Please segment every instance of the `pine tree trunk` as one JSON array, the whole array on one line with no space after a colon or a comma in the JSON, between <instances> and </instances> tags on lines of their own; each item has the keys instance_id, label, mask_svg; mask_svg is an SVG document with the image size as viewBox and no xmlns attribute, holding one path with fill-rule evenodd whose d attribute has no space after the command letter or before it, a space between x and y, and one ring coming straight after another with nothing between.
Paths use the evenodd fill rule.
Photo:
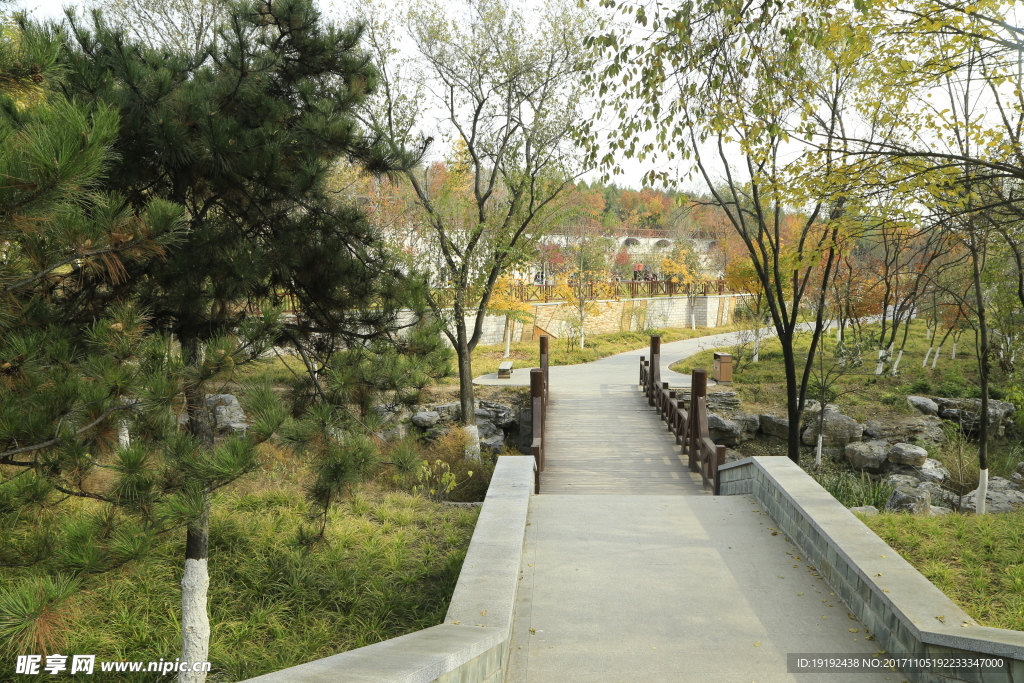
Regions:
<instances>
[{"instance_id":1,"label":"pine tree trunk","mask_svg":"<svg viewBox=\"0 0 1024 683\"><path fill-rule=\"evenodd\" d=\"M192 663L208 661L210 630L207 602L209 579L207 563L208 549L210 503L209 494L204 491L203 512L187 527L185 564L182 580L182 660ZM206 404L205 385L203 380L187 383L184 388L188 415L188 429L195 437L204 451L210 452L214 445L214 434L212 416ZM197 370L202 364L202 356L198 339L181 335L179 338L187 365ZM179 671L179 683L204 683L206 676L205 672ZM205 486L205 482L195 482L200 486Z\"/></svg>"},{"instance_id":2,"label":"pine tree trunk","mask_svg":"<svg viewBox=\"0 0 1024 683\"><path fill-rule=\"evenodd\" d=\"M185 567L181 583L182 587L182 661L192 663L209 661L209 641L211 635L207 604L209 581L208 567L209 521L210 503L208 494L204 494L204 511L200 518L187 528ZM206 673L189 670L181 670L178 677L178 683L205 683Z\"/></svg>"}]
</instances>

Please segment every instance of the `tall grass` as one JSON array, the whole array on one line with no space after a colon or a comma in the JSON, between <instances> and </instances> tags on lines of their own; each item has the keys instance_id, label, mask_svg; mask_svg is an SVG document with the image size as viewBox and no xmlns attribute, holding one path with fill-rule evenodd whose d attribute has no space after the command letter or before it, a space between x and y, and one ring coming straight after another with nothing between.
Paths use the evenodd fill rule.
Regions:
<instances>
[{"instance_id":1,"label":"tall grass","mask_svg":"<svg viewBox=\"0 0 1024 683\"><path fill-rule=\"evenodd\" d=\"M214 505L210 531L210 596L212 682L237 681L441 623L456 582L478 510L446 507L402 492L375 491L372 487L331 515L325 543L307 549L294 542L308 506L302 492L271 490L222 494ZM59 635L60 649L34 654L95 654L99 660L144 660L175 659L180 649L180 585L184 548L184 531L166 535L145 558L109 572L80 576L81 589L60 616L67 623ZM43 568L20 568L0 574L0 612L4 611L4 596L41 579ZM13 671L13 654L29 654L11 641L0 643L4 671ZM153 675L108 674L103 681L151 681ZM87 503L70 507L60 514L82 514Z\"/></svg>"},{"instance_id":2,"label":"tall grass","mask_svg":"<svg viewBox=\"0 0 1024 683\"><path fill-rule=\"evenodd\" d=\"M1024 631L1024 510L1018 512L984 516L953 514L932 519L892 512L864 518L866 524L971 616L983 625Z\"/></svg>"},{"instance_id":3,"label":"tall grass","mask_svg":"<svg viewBox=\"0 0 1024 683\"><path fill-rule=\"evenodd\" d=\"M812 474L813 478L834 497L846 507L873 506L880 510L884 508L894 488L883 481L870 478L867 474L844 470L835 471L824 471Z\"/></svg>"}]
</instances>

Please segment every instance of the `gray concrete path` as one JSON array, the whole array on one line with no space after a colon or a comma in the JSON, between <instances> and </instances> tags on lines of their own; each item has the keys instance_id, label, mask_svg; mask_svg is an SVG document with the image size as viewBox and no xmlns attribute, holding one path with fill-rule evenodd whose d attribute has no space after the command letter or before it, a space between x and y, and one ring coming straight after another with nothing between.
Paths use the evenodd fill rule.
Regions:
<instances>
[{"instance_id":1,"label":"gray concrete path","mask_svg":"<svg viewBox=\"0 0 1024 683\"><path fill-rule=\"evenodd\" d=\"M647 353L640 349L585 365L552 367L547 439L547 470L541 478L541 495L532 496L507 682L511 683L731 681L868 683L905 680L897 673L847 674L788 674L787 653L873 654L879 650L843 605L749 496L709 496L682 464L672 437L637 390L639 356ZM688 378L666 374L667 365L703 349L730 345L729 334L662 345L663 378L675 386L688 385Z\"/></svg>"}]
</instances>

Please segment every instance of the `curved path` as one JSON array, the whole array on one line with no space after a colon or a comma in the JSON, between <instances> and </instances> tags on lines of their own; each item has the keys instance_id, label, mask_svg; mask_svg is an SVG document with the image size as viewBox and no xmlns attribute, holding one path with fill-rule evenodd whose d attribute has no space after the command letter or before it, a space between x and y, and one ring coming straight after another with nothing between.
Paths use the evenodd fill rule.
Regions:
<instances>
[{"instance_id":1,"label":"curved path","mask_svg":"<svg viewBox=\"0 0 1024 683\"><path fill-rule=\"evenodd\" d=\"M637 389L639 358L645 351L637 350L583 365L551 367L547 435L547 469L541 480L541 494L531 498L507 681L511 683L736 681L869 683L904 680L894 673L844 674L787 674L787 653L873 654L878 648L864 637L864 626L848 617L846 607L812 571L751 496L707 496L679 459L674 441ZM731 344L730 334L662 345L662 361L665 366L700 350ZM688 378L663 371L663 380L682 386ZM529 378L527 371L512 375L519 381Z\"/></svg>"}]
</instances>

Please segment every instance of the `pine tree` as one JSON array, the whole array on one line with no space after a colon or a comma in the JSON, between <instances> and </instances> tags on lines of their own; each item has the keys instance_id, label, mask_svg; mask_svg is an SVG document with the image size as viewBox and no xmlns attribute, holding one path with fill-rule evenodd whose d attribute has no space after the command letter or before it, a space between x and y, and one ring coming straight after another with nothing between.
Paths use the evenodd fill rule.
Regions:
<instances>
[{"instance_id":1,"label":"pine tree","mask_svg":"<svg viewBox=\"0 0 1024 683\"><path fill-rule=\"evenodd\" d=\"M89 180L107 193L93 212L118 252L95 237L60 236L65 259L55 270L39 265L36 281L51 288L31 301L59 295L62 308L38 324L39 334L53 334L53 321L64 321L67 330L89 330L74 343L101 354L66 374L83 387L85 410L64 404L44 411L27 405L21 415L41 433L33 440L4 421L2 461L36 470L50 487L62 476L77 477L67 491L97 498L126 511L143 535L184 525L187 530L182 606L183 660L207 661L209 629L205 606L210 494L256 466L255 445L275 431L286 416L267 385L253 387L248 412L254 423L243 437L216 438L205 394L209 380L234 366L256 360L276 344L296 346L314 378L328 373L337 348L360 348L393 331L402 274L388 263L360 211L332 200L323 183L334 159L345 156L372 171L388 171L406 160L386 153L359 130L352 111L374 87L375 73L359 47L360 27L340 29L325 24L307 0L231 5L215 51L182 53L135 44L96 13L86 22L68 16L70 36L58 53L59 29L24 26L25 40L49 40L51 60L62 69L61 94L85 120L105 122ZM117 471L111 486L93 489L84 473L97 464ZM131 443L116 444L117 412L133 409ZM186 432L180 431L169 405L184 394ZM83 377L95 367L103 369L108 392ZM90 158L79 149L72 160L82 165ZM59 109L48 104L38 115L47 117ZM21 347L38 346L39 339L21 342ZM50 343L50 356L66 347ZM25 259L38 258L27 246ZM31 460L13 460L30 451ZM74 426L87 427L70 438Z\"/></svg>"}]
</instances>

